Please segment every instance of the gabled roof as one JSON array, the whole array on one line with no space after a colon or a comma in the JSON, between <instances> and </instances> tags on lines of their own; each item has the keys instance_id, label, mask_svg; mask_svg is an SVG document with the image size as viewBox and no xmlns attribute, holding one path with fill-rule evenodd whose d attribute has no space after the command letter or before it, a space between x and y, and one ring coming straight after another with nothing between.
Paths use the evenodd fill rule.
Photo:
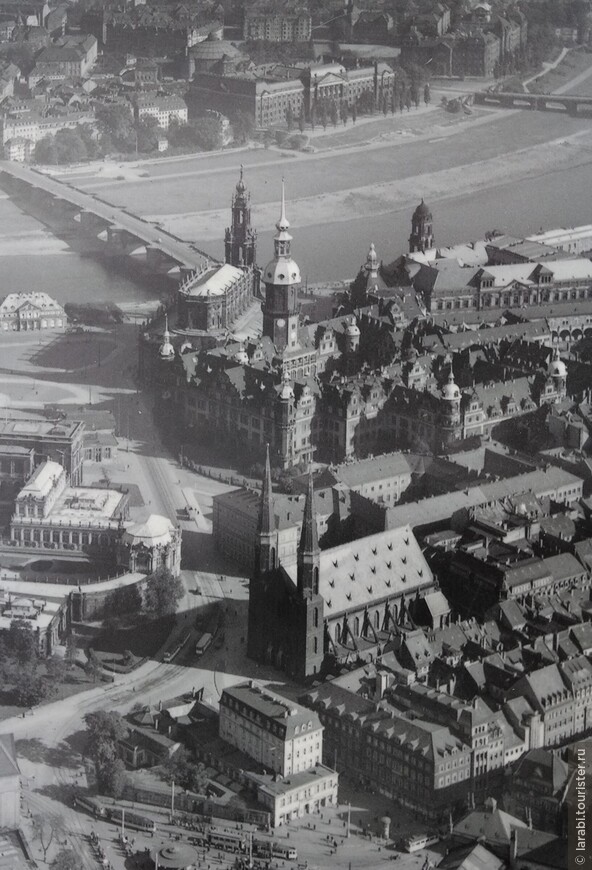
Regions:
<instances>
[{"instance_id":1,"label":"gabled roof","mask_svg":"<svg viewBox=\"0 0 592 870\"><path fill-rule=\"evenodd\" d=\"M499 858L479 842L475 845L468 845L457 849L447 850L448 854L442 859L438 865L438 870L504 870L506 864L505 860Z\"/></svg>"},{"instance_id":2,"label":"gabled roof","mask_svg":"<svg viewBox=\"0 0 592 870\"><path fill-rule=\"evenodd\" d=\"M492 811L488 810L473 811L456 824L453 830L453 837L465 840L479 841L492 846L509 846L513 830L517 828L527 829L527 825L519 819L497 808Z\"/></svg>"},{"instance_id":3,"label":"gabled roof","mask_svg":"<svg viewBox=\"0 0 592 870\"><path fill-rule=\"evenodd\" d=\"M323 551L320 555L319 590L326 603L326 615L330 617L346 611L363 608L377 601L402 595L407 596L417 589L431 586L433 579L432 572L409 526L402 526ZM295 583L296 565L286 569Z\"/></svg>"},{"instance_id":4,"label":"gabled roof","mask_svg":"<svg viewBox=\"0 0 592 870\"><path fill-rule=\"evenodd\" d=\"M541 748L531 750L524 754L517 763L514 773L515 778L526 780L535 788L540 785L551 786L551 794L555 794L567 784L568 772L568 764L552 751Z\"/></svg>"}]
</instances>

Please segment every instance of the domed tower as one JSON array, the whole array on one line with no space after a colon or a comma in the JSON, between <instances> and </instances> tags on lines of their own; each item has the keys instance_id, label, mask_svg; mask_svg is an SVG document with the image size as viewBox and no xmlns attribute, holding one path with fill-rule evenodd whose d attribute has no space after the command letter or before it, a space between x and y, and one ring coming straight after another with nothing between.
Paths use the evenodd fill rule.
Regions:
<instances>
[{"instance_id":1,"label":"domed tower","mask_svg":"<svg viewBox=\"0 0 592 870\"><path fill-rule=\"evenodd\" d=\"M269 262L263 271L263 279L265 286L265 300L263 306L263 335L268 336L279 350L296 346L298 341L298 294L301 282L300 269L291 256L291 245L292 237L289 232L290 224L286 217L284 181L282 183L281 214L276 226L278 232L274 238L274 259Z\"/></svg>"},{"instance_id":2,"label":"domed tower","mask_svg":"<svg viewBox=\"0 0 592 870\"><path fill-rule=\"evenodd\" d=\"M548 376L555 388L556 400L558 401L566 397L567 391L567 376L568 372L566 364L561 360L558 348L555 347L552 358L548 367Z\"/></svg>"},{"instance_id":3,"label":"domed tower","mask_svg":"<svg viewBox=\"0 0 592 870\"><path fill-rule=\"evenodd\" d=\"M256 233L251 226L251 212L250 197L243 179L243 167L241 166L240 175L232 202L232 218L231 227L225 230L225 262L237 267L244 266L254 266L256 259Z\"/></svg>"},{"instance_id":4,"label":"domed tower","mask_svg":"<svg viewBox=\"0 0 592 870\"><path fill-rule=\"evenodd\" d=\"M171 341L171 337L168 328L168 315L165 315L165 330L163 334L163 341L159 349L159 356L161 360L170 361L174 359L175 351Z\"/></svg>"},{"instance_id":5,"label":"domed tower","mask_svg":"<svg viewBox=\"0 0 592 870\"><path fill-rule=\"evenodd\" d=\"M420 203L415 210L412 217L412 225L411 234L409 240L409 249L410 253L419 252L423 252L434 247L433 224L433 220L431 211L422 198Z\"/></svg>"},{"instance_id":6,"label":"domed tower","mask_svg":"<svg viewBox=\"0 0 592 870\"><path fill-rule=\"evenodd\" d=\"M367 275L368 281L369 284L378 278L378 272L380 264L375 248L374 243L371 243L364 268Z\"/></svg>"},{"instance_id":7,"label":"domed tower","mask_svg":"<svg viewBox=\"0 0 592 870\"><path fill-rule=\"evenodd\" d=\"M441 398L443 403L442 436L441 440L443 445L449 442L460 439L462 434L461 419L461 392L458 386L455 382L453 372L451 367L447 382L443 387L441 391Z\"/></svg>"}]
</instances>

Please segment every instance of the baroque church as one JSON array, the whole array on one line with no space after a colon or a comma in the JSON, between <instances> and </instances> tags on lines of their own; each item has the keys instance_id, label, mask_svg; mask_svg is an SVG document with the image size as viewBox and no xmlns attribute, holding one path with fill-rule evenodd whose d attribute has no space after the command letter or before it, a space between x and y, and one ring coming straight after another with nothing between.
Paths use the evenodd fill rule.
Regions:
<instances>
[{"instance_id":1,"label":"baroque church","mask_svg":"<svg viewBox=\"0 0 592 870\"><path fill-rule=\"evenodd\" d=\"M278 559L278 533L275 519L269 455L268 450L261 498L255 565L249 588L248 638L247 653L255 661L274 665L300 681L309 679L334 663L376 658L405 622L409 611L422 598L435 589L434 576L409 525L393 529L321 551L318 542L313 493L312 474L309 479L296 564L284 567Z\"/></svg>"}]
</instances>

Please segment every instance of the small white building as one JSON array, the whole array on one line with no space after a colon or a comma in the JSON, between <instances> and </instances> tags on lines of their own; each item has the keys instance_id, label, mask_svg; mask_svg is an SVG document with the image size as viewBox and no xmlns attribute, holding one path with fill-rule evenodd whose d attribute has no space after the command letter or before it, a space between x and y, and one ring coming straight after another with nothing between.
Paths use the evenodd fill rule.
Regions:
<instances>
[{"instance_id":1,"label":"small white building","mask_svg":"<svg viewBox=\"0 0 592 870\"><path fill-rule=\"evenodd\" d=\"M338 773L322 764L319 764L309 770L285 778L280 775L246 773L245 778L254 788L258 802L269 811L271 824L276 827L311 813L316 813L325 807L338 805Z\"/></svg>"},{"instance_id":2,"label":"small white building","mask_svg":"<svg viewBox=\"0 0 592 870\"><path fill-rule=\"evenodd\" d=\"M136 101L135 110L136 120L140 121L152 118L156 119L160 128L164 129L168 129L172 120L174 120L181 124L186 124L188 119L188 112L187 105L183 99L176 95L155 95L151 96L139 96Z\"/></svg>"},{"instance_id":3,"label":"small white building","mask_svg":"<svg viewBox=\"0 0 592 870\"><path fill-rule=\"evenodd\" d=\"M63 330L67 325L67 317L61 305L44 292L17 292L8 294L0 304L0 328L4 331L24 331L54 329Z\"/></svg>"}]
</instances>

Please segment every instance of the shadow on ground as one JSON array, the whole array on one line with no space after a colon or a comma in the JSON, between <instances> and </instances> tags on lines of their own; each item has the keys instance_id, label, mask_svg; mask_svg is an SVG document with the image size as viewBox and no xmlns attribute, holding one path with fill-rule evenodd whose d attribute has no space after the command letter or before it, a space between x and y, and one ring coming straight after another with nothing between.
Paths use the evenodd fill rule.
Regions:
<instances>
[{"instance_id":1,"label":"shadow on ground","mask_svg":"<svg viewBox=\"0 0 592 870\"><path fill-rule=\"evenodd\" d=\"M17 754L25 758L34 763L41 763L56 767L70 769L76 769L79 765L79 760L73 752L71 747L65 742L53 747L48 746L42 742L39 738L30 738L17 741L16 746Z\"/></svg>"}]
</instances>

